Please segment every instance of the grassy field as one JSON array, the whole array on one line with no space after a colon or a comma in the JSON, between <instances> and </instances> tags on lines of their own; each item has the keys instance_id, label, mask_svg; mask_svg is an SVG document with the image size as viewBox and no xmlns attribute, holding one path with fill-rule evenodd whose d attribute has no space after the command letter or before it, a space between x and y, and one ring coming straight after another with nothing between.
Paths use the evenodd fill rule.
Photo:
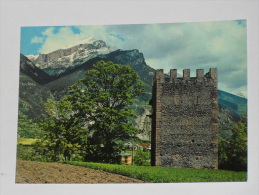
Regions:
<instances>
[{"instance_id":1,"label":"grassy field","mask_svg":"<svg viewBox=\"0 0 259 195\"><path fill-rule=\"evenodd\" d=\"M103 170L108 172L115 173L149 182L156 183L165 183L188 182L230 182L247 181L247 172L237 172L221 170L196 169L186 169L166 167L139 166L122 165L108 164L98 163L82 162L72 161L68 161L67 164L75 165L80 166L87 167L99 170Z\"/></svg>"}]
</instances>

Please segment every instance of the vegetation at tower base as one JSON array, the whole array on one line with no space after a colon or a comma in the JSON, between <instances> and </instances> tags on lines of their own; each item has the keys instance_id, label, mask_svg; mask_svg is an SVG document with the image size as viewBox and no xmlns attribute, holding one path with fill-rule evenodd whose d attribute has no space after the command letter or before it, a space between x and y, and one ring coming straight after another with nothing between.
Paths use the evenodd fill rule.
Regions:
<instances>
[{"instance_id":1,"label":"vegetation at tower base","mask_svg":"<svg viewBox=\"0 0 259 195\"><path fill-rule=\"evenodd\" d=\"M150 155L150 151L142 150L137 150L137 151L134 157L134 165L145 166L150 166L150 160L151 156Z\"/></svg>"},{"instance_id":2,"label":"vegetation at tower base","mask_svg":"<svg viewBox=\"0 0 259 195\"><path fill-rule=\"evenodd\" d=\"M230 130L232 131L232 135L230 140L221 139L219 142L219 167L220 169L224 169L238 171L247 171L247 121L246 114L245 116L244 114L239 123L238 123Z\"/></svg>"},{"instance_id":3,"label":"vegetation at tower base","mask_svg":"<svg viewBox=\"0 0 259 195\"><path fill-rule=\"evenodd\" d=\"M138 132L134 125L133 118L135 114L132 108L135 97L143 94L145 85L140 80L136 72L128 66L120 65L109 62L100 61L94 65L94 69L87 71L85 77L70 87L68 95L59 101L49 100L45 105L46 111L49 115L40 124L43 132L42 139L35 144L36 152L44 156L51 161L57 161L63 157L68 160L76 154L82 156L84 161L106 162L109 163L119 162L118 154L122 151L122 145L119 141L128 139L135 136Z\"/></svg>"}]
</instances>

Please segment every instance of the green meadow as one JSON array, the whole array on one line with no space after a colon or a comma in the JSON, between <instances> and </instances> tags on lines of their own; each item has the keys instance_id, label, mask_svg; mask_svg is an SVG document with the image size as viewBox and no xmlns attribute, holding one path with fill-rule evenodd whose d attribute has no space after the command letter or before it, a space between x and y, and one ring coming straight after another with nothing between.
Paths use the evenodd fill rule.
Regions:
<instances>
[{"instance_id":1,"label":"green meadow","mask_svg":"<svg viewBox=\"0 0 259 195\"><path fill-rule=\"evenodd\" d=\"M85 162L71 161L67 161L64 163L68 164L86 167L94 169L101 170L126 176L142 180L153 183L167 183L190 182L234 182L247 181L247 172L238 172L222 170L198 169L186 169L182 168L162 167L145 166L125 165L108 164L100 163Z\"/></svg>"}]
</instances>

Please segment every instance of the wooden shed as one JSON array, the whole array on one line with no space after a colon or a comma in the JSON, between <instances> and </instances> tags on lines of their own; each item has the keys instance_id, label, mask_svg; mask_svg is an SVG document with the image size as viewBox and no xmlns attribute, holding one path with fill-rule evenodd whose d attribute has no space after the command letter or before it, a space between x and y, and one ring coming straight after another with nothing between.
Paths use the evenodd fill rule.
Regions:
<instances>
[{"instance_id":1,"label":"wooden shed","mask_svg":"<svg viewBox=\"0 0 259 195\"><path fill-rule=\"evenodd\" d=\"M127 165L131 165L132 163L132 155L133 154L129 153L124 152L126 153L122 153L120 154L121 158L121 161Z\"/></svg>"}]
</instances>

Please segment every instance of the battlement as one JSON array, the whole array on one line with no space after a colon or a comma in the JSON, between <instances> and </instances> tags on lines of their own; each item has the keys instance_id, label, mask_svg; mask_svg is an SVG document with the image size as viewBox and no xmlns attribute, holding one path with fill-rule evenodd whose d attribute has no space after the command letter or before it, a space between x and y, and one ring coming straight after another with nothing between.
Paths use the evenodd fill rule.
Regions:
<instances>
[{"instance_id":1,"label":"battlement","mask_svg":"<svg viewBox=\"0 0 259 195\"><path fill-rule=\"evenodd\" d=\"M157 70L155 74L153 79L153 83L158 80L163 83L164 82L171 82L175 79L186 79L195 78L200 79L206 77L204 78L209 78L215 80L213 81L217 82L217 68L210 68L209 72L205 74L204 73L204 69L197 69L196 72L196 77L190 77L190 69L183 69L183 75L182 77L178 77L177 74L177 69L172 69L171 68L169 77L165 76L164 74L164 70L162 69Z\"/></svg>"}]
</instances>

